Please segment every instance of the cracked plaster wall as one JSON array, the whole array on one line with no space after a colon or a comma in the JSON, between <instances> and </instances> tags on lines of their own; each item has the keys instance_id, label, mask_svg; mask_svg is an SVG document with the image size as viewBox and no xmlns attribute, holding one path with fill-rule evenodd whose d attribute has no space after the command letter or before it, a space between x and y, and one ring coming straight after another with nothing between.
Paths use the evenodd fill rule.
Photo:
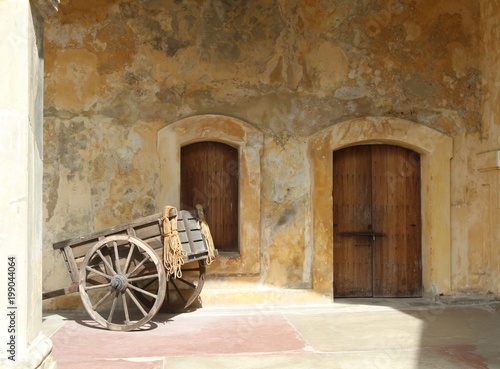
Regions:
<instances>
[{"instance_id":1,"label":"cracked plaster wall","mask_svg":"<svg viewBox=\"0 0 500 369\"><path fill-rule=\"evenodd\" d=\"M481 214L474 208L479 187L475 155L481 134L480 4L470 0L336 0L324 1L160 0L62 0L58 14L47 23L45 40L44 217L44 285L46 290L63 287L67 281L59 255L51 253L52 242L123 222L157 211L156 198L161 185L158 180L159 160L156 148L157 132L167 125L193 115L219 114L240 119L263 132L264 144L261 162L261 208L262 214L261 275L249 278L251 282L290 288L308 288L312 287L310 165L307 155L307 137L335 124L360 117L385 116L409 120L453 137L455 156L452 161L452 196L453 280L455 289L487 289L488 281L477 279L471 284L471 273L484 266L480 255L472 265L465 259L476 252L476 240L484 236L472 234Z\"/></svg>"}]
</instances>

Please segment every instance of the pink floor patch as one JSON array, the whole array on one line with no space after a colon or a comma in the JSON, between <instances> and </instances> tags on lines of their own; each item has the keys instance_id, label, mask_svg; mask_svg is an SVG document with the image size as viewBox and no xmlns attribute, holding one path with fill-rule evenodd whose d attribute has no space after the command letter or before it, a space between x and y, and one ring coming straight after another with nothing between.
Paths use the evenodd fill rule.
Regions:
<instances>
[{"instance_id":1,"label":"pink floor patch","mask_svg":"<svg viewBox=\"0 0 500 369\"><path fill-rule=\"evenodd\" d=\"M68 321L51 337L54 345L53 354L58 363L85 361L91 360L95 366L96 360L106 359L147 358L156 358L168 356L193 355L214 355L218 354L249 353L301 352L307 344L290 324L281 315L271 315L255 314L232 316L191 316L187 314L172 317L168 320L154 319L151 329L131 332L114 332L98 328L92 320L86 320L82 322ZM99 368L107 368L104 363L99 362ZM145 363L141 363L141 368L149 368ZM126 361L121 368L128 368Z\"/></svg>"},{"instance_id":2,"label":"pink floor patch","mask_svg":"<svg viewBox=\"0 0 500 369\"><path fill-rule=\"evenodd\" d=\"M77 362L73 360L67 361L57 360L58 369L103 369L138 369L136 368L145 369L159 369L163 368L163 359L159 360L149 361L143 361L137 362L121 360L110 360L98 359L94 360L79 361Z\"/></svg>"}]
</instances>

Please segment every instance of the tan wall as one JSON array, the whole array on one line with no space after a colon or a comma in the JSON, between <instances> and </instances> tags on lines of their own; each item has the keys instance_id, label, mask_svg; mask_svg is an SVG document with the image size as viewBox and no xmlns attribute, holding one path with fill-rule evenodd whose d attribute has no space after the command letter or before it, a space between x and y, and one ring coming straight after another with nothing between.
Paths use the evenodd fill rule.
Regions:
<instances>
[{"instance_id":1,"label":"tan wall","mask_svg":"<svg viewBox=\"0 0 500 369\"><path fill-rule=\"evenodd\" d=\"M499 119L500 76L499 72L500 40L500 1L481 1L480 41L478 49L480 53L481 71L481 130L476 132L464 131L454 136L454 157L452 161L452 268L452 287L455 293L478 294L491 294L498 295L500 291L500 235L499 231L500 213L499 195L500 191L500 160L498 155L500 147L499 130Z\"/></svg>"},{"instance_id":2,"label":"tan wall","mask_svg":"<svg viewBox=\"0 0 500 369\"><path fill-rule=\"evenodd\" d=\"M179 179L169 180L161 171L162 153L157 151L158 134L166 127L193 116L222 116L253 128L262 135L260 166L260 229L260 245L251 245L261 256L250 274L212 280L214 288L236 280L252 286L272 286L295 289L313 288L319 276L330 282L332 269L315 270L314 257L319 247L331 251L331 244L318 244L313 208L315 162L310 158L310 140L340 123L367 117L401 119L452 139L451 181L440 173L435 180L449 183L451 207L436 210L449 213L451 226L441 225L443 234L432 241L429 263L437 262L432 255L447 247L449 257L432 266L433 274L440 275L437 292L473 290L498 292L498 271L500 263L494 244L498 245L498 228L490 226L498 217L495 206L490 208L488 222L484 222L483 207L498 199L498 179L478 172L479 153L485 148L483 137L494 118L481 118L481 110L492 110L498 88L481 101L482 69L494 75L499 58L485 45L478 49L482 37L497 25L498 2L488 6L471 1L389 0L376 2L356 1L183 1L134 1L62 0L59 14L50 20L46 30L44 225L44 284L46 291L64 286L67 280L60 257L51 251L50 243L155 212L163 200L165 186L175 185ZM495 140L490 139L490 150L498 150L498 128ZM45 306L59 307L72 302L63 299ZM481 11L490 22L480 22ZM449 239L448 245L440 246L440 239ZM437 282L429 277L427 289ZM360 131L358 141L367 139ZM225 273L216 268L212 273Z\"/></svg>"}]
</instances>

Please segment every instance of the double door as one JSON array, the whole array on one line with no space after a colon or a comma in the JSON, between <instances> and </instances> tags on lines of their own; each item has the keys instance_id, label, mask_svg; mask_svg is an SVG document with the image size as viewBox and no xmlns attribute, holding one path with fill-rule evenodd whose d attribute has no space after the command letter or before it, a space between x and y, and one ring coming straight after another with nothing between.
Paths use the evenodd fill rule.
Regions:
<instances>
[{"instance_id":1,"label":"double door","mask_svg":"<svg viewBox=\"0 0 500 369\"><path fill-rule=\"evenodd\" d=\"M416 297L422 295L421 220L420 177L420 157L418 153L401 147L386 145L367 145L346 148L333 153L333 223L334 293L335 297Z\"/></svg>"}]
</instances>

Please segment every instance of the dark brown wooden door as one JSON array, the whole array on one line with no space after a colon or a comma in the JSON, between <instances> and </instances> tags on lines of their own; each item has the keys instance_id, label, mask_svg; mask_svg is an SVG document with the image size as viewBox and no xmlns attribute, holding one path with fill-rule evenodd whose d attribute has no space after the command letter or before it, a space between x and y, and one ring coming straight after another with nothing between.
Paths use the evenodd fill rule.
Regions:
<instances>
[{"instance_id":1,"label":"dark brown wooden door","mask_svg":"<svg viewBox=\"0 0 500 369\"><path fill-rule=\"evenodd\" d=\"M198 203L204 207L206 219L209 225L216 248L220 251L238 251L238 175L239 171L238 158L238 150L226 144L215 142L200 142L181 147L181 207L185 209L193 209Z\"/></svg>"},{"instance_id":2,"label":"dark brown wooden door","mask_svg":"<svg viewBox=\"0 0 500 369\"><path fill-rule=\"evenodd\" d=\"M386 145L368 145L346 148L333 153L333 169L334 269L334 297L411 297L421 296L422 290L420 183L420 157L418 153L401 147Z\"/></svg>"}]
</instances>

